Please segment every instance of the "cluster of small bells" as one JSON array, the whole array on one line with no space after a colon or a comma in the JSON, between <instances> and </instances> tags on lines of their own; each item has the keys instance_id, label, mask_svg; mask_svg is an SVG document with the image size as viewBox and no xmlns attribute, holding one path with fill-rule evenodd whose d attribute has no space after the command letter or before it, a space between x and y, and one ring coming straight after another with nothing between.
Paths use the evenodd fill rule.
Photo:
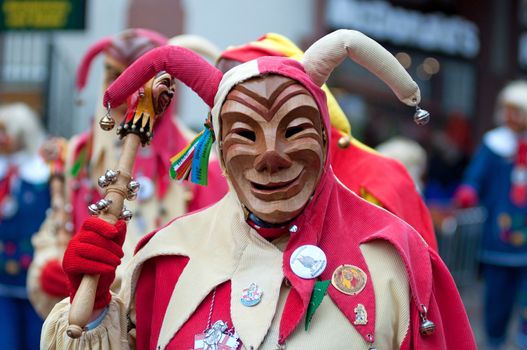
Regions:
<instances>
[{"instance_id":1,"label":"cluster of small bells","mask_svg":"<svg viewBox=\"0 0 527 350\"><path fill-rule=\"evenodd\" d=\"M112 201L108 199L102 199L88 206L88 209L91 215L96 216L107 211ZM98 184L101 188L105 188L112 184L116 182L120 171L115 171L110 169L106 171L104 175L100 176L98 180ZM126 200L136 200L140 187L140 183L132 179L127 186L127 191ZM119 218L128 221L132 218L133 213L124 206Z\"/></svg>"}]
</instances>

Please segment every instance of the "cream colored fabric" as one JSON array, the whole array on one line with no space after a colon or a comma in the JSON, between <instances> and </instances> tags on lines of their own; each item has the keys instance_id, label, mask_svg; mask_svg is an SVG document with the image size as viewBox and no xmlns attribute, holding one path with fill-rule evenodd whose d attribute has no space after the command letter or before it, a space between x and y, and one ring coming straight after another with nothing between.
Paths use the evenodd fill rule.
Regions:
<instances>
[{"instance_id":1,"label":"cream colored fabric","mask_svg":"<svg viewBox=\"0 0 527 350\"><path fill-rule=\"evenodd\" d=\"M46 263L51 260L57 259L62 256L64 250L59 247L53 226L53 220L48 216L41 226L37 234L32 237L32 242L35 252L34 257L28 271L27 282L28 297L34 308L41 317L45 318L49 313L56 303L60 301L60 298L56 298L46 294L41 288L40 280L40 276L43 268Z\"/></svg>"},{"instance_id":2,"label":"cream colored fabric","mask_svg":"<svg viewBox=\"0 0 527 350\"><path fill-rule=\"evenodd\" d=\"M416 106L420 101L420 91L417 85L393 55L375 41L358 31L341 29L333 32L316 41L305 53L302 62L306 72L317 85L322 86L329 77L334 68L338 66L347 56L373 73L387 84L401 101L410 106Z\"/></svg>"},{"instance_id":3,"label":"cream colored fabric","mask_svg":"<svg viewBox=\"0 0 527 350\"><path fill-rule=\"evenodd\" d=\"M243 213L234 195L230 193L215 205L197 214L181 218L157 233L151 240L129 263L127 270L130 274L126 278L119 296L113 300L120 307L114 307L106 318L123 319L125 313L131 320L135 320L133 293L143 263L154 256L175 254L190 257L189 262L180 277L168 305L158 341L158 347L164 349L179 329L188 319L206 296L218 285L228 280L232 282L231 313L234 325L247 349L275 349L278 337L279 320L288 290L282 286L282 251L261 237L245 223ZM375 345L378 349L398 349L407 331L409 322L409 292L404 265L394 248L385 242L372 242L361 247L370 271L372 282L375 286L377 314L376 326L377 338ZM303 331L303 322L288 340L287 349L306 349L341 348L368 349L366 344L327 295L324 301L315 314L309 332ZM63 339L67 317L66 310L69 306L61 303L49 317L44 328L43 344L51 344L54 336ZM111 326L106 320L95 330L100 338L104 332L105 340L95 339L91 349L107 349L98 344L119 344L130 336L122 324L114 321ZM239 301L241 290L254 282L265 292L261 303L252 308L242 307ZM278 245L283 246L283 240L277 240ZM129 310L125 312L121 305Z\"/></svg>"},{"instance_id":4,"label":"cream colored fabric","mask_svg":"<svg viewBox=\"0 0 527 350\"><path fill-rule=\"evenodd\" d=\"M66 335L66 330L68 326L69 299L65 299L56 305L44 323L41 337L40 350L112 350L131 349L135 348L135 329L128 334L128 324L125 307L119 298L114 296L109 306L109 311L105 318L96 329L86 332L78 339L73 339Z\"/></svg>"},{"instance_id":5,"label":"cream colored fabric","mask_svg":"<svg viewBox=\"0 0 527 350\"><path fill-rule=\"evenodd\" d=\"M159 225L158 219L163 226L172 219L186 213L189 201L192 200L192 185L172 182L162 201L158 200L155 195L147 201L125 201L125 206L134 213L134 218L128 223L126 239L123 248L124 254L123 263L117 268L117 277L111 289L115 291L119 290L124 265L132 256L136 245L142 236L156 229ZM40 282L41 269L51 260L62 260L63 248L59 246L52 226L54 221L48 217L37 233L33 236L32 240L34 247L34 259L29 269L27 282L30 301L40 315L45 318L60 299L50 296L41 289ZM92 173L92 184L96 185L98 177L103 174L105 170L115 168L120 149L113 144L117 139L114 134L101 131L95 134L95 143L99 145L105 145L105 147L98 147L96 153L98 157L93 157L94 162L98 165ZM74 137L69 144L66 162L66 169L71 169L74 151L78 143L78 137ZM192 133L186 128L182 128L183 134L191 140ZM70 188L71 177L66 173L67 190ZM71 194L66 191L67 203ZM165 212L164 216L160 217L161 208Z\"/></svg>"}]
</instances>

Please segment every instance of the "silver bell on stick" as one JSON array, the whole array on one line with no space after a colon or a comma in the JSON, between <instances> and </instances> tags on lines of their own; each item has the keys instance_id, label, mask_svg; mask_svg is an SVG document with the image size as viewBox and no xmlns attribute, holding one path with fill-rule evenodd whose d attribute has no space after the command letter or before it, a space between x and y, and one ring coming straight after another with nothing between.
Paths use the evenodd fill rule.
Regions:
<instances>
[{"instance_id":1,"label":"silver bell on stick","mask_svg":"<svg viewBox=\"0 0 527 350\"><path fill-rule=\"evenodd\" d=\"M109 183L115 183L117 179L117 177L119 173L118 171L114 171L114 170L109 169L105 172L104 176Z\"/></svg>"},{"instance_id":2,"label":"silver bell on stick","mask_svg":"<svg viewBox=\"0 0 527 350\"><path fill-rule=\"evenodd\" d=\"M91 204L88 206L88 210L91 216L96 216L100 214L100 212L98 208L97 204L93 203L95 204Z\"/></svg>"},{"instance_id":3,"label":"silver bell on stick","mask_svg":"<svg viewBox=\"0 0 527 350\"><path fill-rule=\"evenodd\" d=\"M104 188L108 186L109 186L110 183L107 178L103 175L98 178L98 183L99 187Z\"/></svg>"},{"instance_id":4,"label":"silver bell on stick","mask_svg":"<svg viewBox=\"0 0 527 350\"><path fill-rule=\"evenodd\" d=\"M123 207L123 209L120 215L120 219L127 221L127 222L130 221L133 216L133 212L125 207Z\"/></svg>"},{"instance_id":5,"label":"silver bell on stick","mask_svg":"<svg viewBox=\"0 0 527 350\"><path fill-rule=\"evenodd\" d=\"M137 181L133 180L129 182L127 186L128 191L135 194L138 193L138 192L140 188L140 183Z\"/></svg>"}]
</instances>

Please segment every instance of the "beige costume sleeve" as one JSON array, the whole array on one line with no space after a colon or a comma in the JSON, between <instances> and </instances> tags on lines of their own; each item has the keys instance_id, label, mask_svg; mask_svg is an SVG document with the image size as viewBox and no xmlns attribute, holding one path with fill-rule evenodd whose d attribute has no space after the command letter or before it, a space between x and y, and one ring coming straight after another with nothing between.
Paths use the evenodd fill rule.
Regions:
<instances>
[{"instance_id":1,"label":"beige costume sleeve","mask_svg":"<svg viewBox=\"0 0 527 350\"><path fill-rule=\"evenodd\" d=\"M41 317L45 318L54 306L61 299L52 296L44 292L41 287L40 278L42 270L49 261L62 259L63 250L59 249L56 237L54 233L53 222L53 218L49 215L41 226L39 230L32 238L32 244L34 248L34 256L28 271L27 283L28 295L30 302Z\"/></svg>"},{"instance_id":2,"label":"beige costume sleeve","mask_svg":"<svg viewBox=\"0 0 527 350\"><path fill-rule=\"evenodd\" d=\"M108 313L102 321L95 329L84 332L80 338L76 339L70 338L66 333L68 325L68 314L70 307L69 298L64 299L54 307L45 322L42 328L40 350L60 350L79 349L102 350L114 350L135 349L135 327L132 323L135 319L135 309L133 308L128 312L120 296L114 295L109 305ZM130 316L130 322L128 316Z\"/></svg>"},{"instance_id":3,"label":"beige costume sleeve","mask_svg":"<svg viewBox=\"0 0 527 350\"><path fill-rule=\"evenodd\" d=\"M45 319L51 310L61 299L50 295L43 291L41 287L40 278L42 270L49 261L56 260L61 261L64 253L64 247L61 247L56 236L56 231L54 227L54 219L53 212L50 213L42 224L38 232L33 235L32 240L34 251L33 259L28 271L27 284L29 299L31 303L39 315ZM73 161L73 151L77 142L78 138L72 138L68 145L68 148L65 169L70 169ZM69 200L68 186L66 185L66 204ZM71 179L66 173L66 184L68 184Z\"/></svg>"}]
</instances>

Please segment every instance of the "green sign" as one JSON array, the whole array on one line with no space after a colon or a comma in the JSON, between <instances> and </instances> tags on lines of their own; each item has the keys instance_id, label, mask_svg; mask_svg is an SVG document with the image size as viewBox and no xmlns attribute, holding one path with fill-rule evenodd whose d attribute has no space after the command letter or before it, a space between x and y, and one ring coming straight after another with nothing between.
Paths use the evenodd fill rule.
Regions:
<instances>
[{"instance_id":1,"label":"green sign","mask_svg":"<svg viewBox=\"0 0 527 350\"><path fill-rule=\"evenodd\" d=\"M25 30L81 30L85 28L86 0L0 0L0 31Z\"/></svg>"}]
</instances>

